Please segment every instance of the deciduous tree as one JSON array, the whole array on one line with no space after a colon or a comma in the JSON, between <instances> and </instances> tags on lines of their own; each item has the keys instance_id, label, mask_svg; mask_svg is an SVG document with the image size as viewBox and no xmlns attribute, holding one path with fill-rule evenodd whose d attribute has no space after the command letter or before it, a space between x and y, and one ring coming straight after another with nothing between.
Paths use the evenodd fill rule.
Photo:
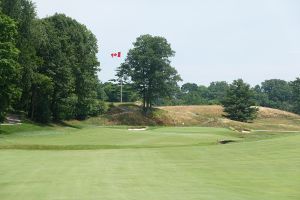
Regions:
<instances>
[{"instance_id":1,"label":"deciduous tree","mask_svg":"<svg viewBox=\"0 0 300 200\"><path fill-rule=\"evenodd\" d=\"M12 19L5 15L0 12L0 121L3 121L6 113L10 107L13 99L17 99L20 93L20 91L17 86L17 82L19 78L20 68L19 70L18 57L19 51L16 47L15 42L16 44L17 28L16 23Z\"/></svg>"},{"instance_id":2,"label":"deciduous tree","mask_svg":"<svg viewBox=\"0 0 300 200\"><path fill-rule=\"evenodd\" d=\"M3 13L14 19L17 23L18 36L16 40L16 46L20 51L18 61L20 65L21 69L21 77L18 81L18 85L21 89L22 92L20 100L14 105L15 109L28 111L29 110L32 92L32 84L35 72L37 68L41 63L41 59L37 57L36 53L35 44L38 40L35 40L34 33L36 17L35 7L34 3L30 0L1 0L1 6Z\"/></svg>"},{"instance_id":3,"label":"deciduous tree","mask_svg":"<svg viewBox=\"0 0 300 200\"><path fill-rule=\"evenodd\" d=\"M125 75L132 81L134 87L139 93L143 100L143 110L146 112L152 107L153 101L157 98L171 95L177 88L177 82L181 80L175 68L170 65L170 57L174 56L175 52L172 50L170 45L165 38L156 36L147 35L143 35L137 38L134 44L134 48L130 50L128 54L125 62L120 66L118 76L121 77Z\"/></svg>"},{"instance_id":4,"label":"deciduous tree","mask_svg":"<svg viewBox=\"0 0 300 200\"><path fill-rule=\"evenodd\" d=\"M300 78L297 78L295 81L291 82L291 83L293 94L292 100L293 104L293 111L299 114L300 114Z\"/></svg>"}]
</instances>

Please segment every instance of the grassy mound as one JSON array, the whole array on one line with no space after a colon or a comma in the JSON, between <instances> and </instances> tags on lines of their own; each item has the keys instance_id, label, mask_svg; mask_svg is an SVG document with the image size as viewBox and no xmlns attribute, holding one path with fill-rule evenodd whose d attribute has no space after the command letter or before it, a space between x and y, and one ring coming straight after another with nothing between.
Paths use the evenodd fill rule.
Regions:
<instances>
[{"instance_id":1,"label":"grassy mound","mask_svg":"<svg viewBox=\"0 0 300 200\"><path fill-rule=\"evenodd\" d=\"M152 113L151 113L146 116L144 115L140 106L133 104L117 104L113 106L112 106L106 114L102 116L94 118L91 118L86 121L87 124L110 125L117 125L140 126L159 126L168 125L170 124L165 122L168 120L167 112L157 108L154 108ZM76 123L74 120L72 123Z\"/></svg>"},{"instance_id":2,"label":"grassy mound","mask_svg":"<svg viewBox=\"0 0 300 200\"><path fill-rule=\"evenodd\" d=\"M121 104L111 108L107 114L96 118L91 118L84 122L85 124L110 125L147 126L192 126L215 127L221 127L239 131L263 130L290 131L300 131L300 116L292 113L275 109L260 107L259 108L258 118L251 123L244 123L230 120L224 117L223 108L217 105L199 106L168 106L155 108L152 113L146 116L143 115L139 106L132 104ZM83 123L74 121L70 124L81 124Z\"/></svg>"},{"instance_id":3,"label":"grassy mound","mask_svg":"<svg viewBox=\"0 0 300 200\"><path fill-rule=\"evenodd\" d=\"M230 127L240 131L245 130L245 131L254 129L255 130L265 130L298 131L300 130L300 116L295 114L280 110L262 107L259 107L258 118L251 123L244 123L230 120L223 117L223 109L221 106L213 105L211 106L174 106L160 107L160 109L168 112L168 117L172 119L174 125L196 125L214 127Z\"/></svg>"}]
</instances>

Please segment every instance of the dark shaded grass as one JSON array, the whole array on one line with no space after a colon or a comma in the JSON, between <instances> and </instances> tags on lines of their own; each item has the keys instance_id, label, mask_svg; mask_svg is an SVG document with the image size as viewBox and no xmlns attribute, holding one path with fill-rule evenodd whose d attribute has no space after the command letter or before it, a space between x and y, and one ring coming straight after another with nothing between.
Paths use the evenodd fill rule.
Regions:
<instances>
[{"instance_id":1,"label":"dark shaded grass","mask_svg":"<svg viewBox=\"0 0 300 200\"><path fill-rule=\"evenodd\" d=\"M183 145L0 145L0 150L55 150L59 151L64 150L92 150L111 149L143 149L160 148L164 148L183 147L204 146L213 145L218 144L215 142L212 142L208 143L191 144Z\"/></svg>"}]
</instances>

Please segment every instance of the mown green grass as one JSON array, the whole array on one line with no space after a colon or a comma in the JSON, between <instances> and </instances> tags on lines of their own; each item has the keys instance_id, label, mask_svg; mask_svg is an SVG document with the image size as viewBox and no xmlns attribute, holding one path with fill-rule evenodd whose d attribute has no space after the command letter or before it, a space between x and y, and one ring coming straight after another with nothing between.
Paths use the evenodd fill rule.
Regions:
<instances>
[{"instance_id":1,"label":"mown green grass","mask_svg":"<svg viewBox=\"0 0 300 200\"><path fill-rule=\"evenodd\" d=\"M145 148L179 146L216 144L219 140L239 140L239 138L235 137L230 130L224 129L214 129L214 133L211 133L211 128L151 128L145 131L130 131L123 127L118 128L94 127L87 127L82 129L66 128L59 127L61 128L53 128L50 130L22 131L14 132L13 134L3 135L0 141L0 149L50 149L54 150L56 149L60 150L75 149L81 150L88 149L97 149L130 148Z\"/></svg>"},{"instance_id":2,"label":"mown green grass","mask_svg":"<svg viewBox=\"0 0 300 200\"><path fill-rule=\"evenodd\" d=\"M219 200L258 199L263 200L300 199L300 175L300 135L296 133L261 133L239 134L226 129L193 127L185 128L155 127L145 131L130 131L122 127L111 128L103 127L85 127L80 129L57 127L49 127L45 130L38 129L22 131L22 128L0 135L0 188L0 199L10 200L27 199L102 199L115 200L119 199L142 200L160 199L165 200L200 200ZM235 140L238 142L222 145L217 143L221 140ZM31 150L19 150L25 147Z\"/></svg>"}]
</instances>

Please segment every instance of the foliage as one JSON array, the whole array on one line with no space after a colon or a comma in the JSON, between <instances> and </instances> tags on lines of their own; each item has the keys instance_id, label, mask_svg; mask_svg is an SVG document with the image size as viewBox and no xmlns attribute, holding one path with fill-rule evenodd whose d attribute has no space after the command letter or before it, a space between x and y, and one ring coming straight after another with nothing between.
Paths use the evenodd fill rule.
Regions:
<instances>
[{"instance_id":1,"label":"foliage","mask_svg":"<svg viewBox=\"0 0 300 200\"><path fill-rule=\"evenodd\" d=\"M222 103L224 107L224 112L227 112L226 117L233 120L245 122L252 120L256 118L257 108L253 107L255 106L255 102L253 99L254 95L252 90L250 89L250 85L245 83L242 79L237 79L239 80L232 81L234 82L230 85L225 97Z\"/></svg>"},{"instance_id":2,"label":"foliage","mask_svg":"<svg viewBox=\"0 0 300 200\"><path fill-rule=\"evenodd\" d=\"M176 90L174 95L170 98L160 98L156 101L156 104L161 105L205 105L220 104L223 99L224 99L228 85L225 81L218 81L216 82L212 82L208 87L203 85L198 85L194 83L186 83Z\"/></svg>"},{"instance_id":3,"label":"foliage","mask_svg":"<svg viewBox=\"0 0 300 200\"><path fill-rule=\"evenodd\" d=\"M265 80L261 85L257 85L251 89L253 92L253 97L256 105L284 110L291 112L299 113L300 112L296 109L300 106L298 104L299 100L298 96L299 92L298 79L294 81L288 82L283 80L277 79ZM159 98L156 102L155 100L156 105L219 105L224 99L227 91L229 87L228 83L224 81L218 81L216 82L212 82L208 87L200 85L193 83L187 83L183 84L181 88L170 98Z\"/></svg>"},{"instance_id":4,"label":"foliage","mask_svg":"<svg viewBox=\"0 0 300 200\"><path fill-rule=\"evenodd\" d=\"M85 26L70 18L62 14L56 14L53 16L42 19L36 19L35 5L29 0L2 0L1 5L1 10L16 21L18 25L17 30L20 36L16 38L16 45L20 50L20 55L18 61L21 67L21 78L17 80L17 86L22 92L21 99L13 104L14 109L25 111L32 120L43 122L47 122L52 119L56 121L75 118L80 119L85 119L90 115L94 115L97 106L98 88L99 81L97 75L99 68L99 63L96 56L98 49L96 37ZM16 99L16 95L12 94Z\"/></svg>"},{"instance_id":5,"label":"foliage","mask_svg":"<svg viewBox=\"0 0 300 200\"><path fill-rule=\"evenodd\" d=\"M277 79L270 79L272 80L267 80L262 83L260 89L261 90L257 92L264 98L259 103L263 106L281 109L284 110L291 111L292 109L290 102L291 102L292 94L292 88L289 83L283 80Z\"/></svg>"},{"instance_id":6,"label":"foliage","mask_svg":"<svg viewBox=\"0 0 300 200\"><path fill-rule=\"evenodd\" d=\"M39 36L40 40L36 45L37 56L43 60L34 72L32 78L39 77L34 74L42 74L48 77L51 82L52 80L53 90L50 100L52 101L47 101L51 110L53 120L61 120L74 118L83 119L87 117L92 111L90 109L93 102L97 97L96 87L98 80L96 76L99 64L96 58L97 48L97 41L91 32L87 30L85 26L80 24L74 20L63 15L57 15L35 22L35 35ZM32 97L35 93L34 85L31 85L30 91L31 89L30 106L27 113L36 113L32 111L33 106ZM31 118L36 119L33 115L29 115ZM37 82L36 80L32 80L32 82Z\"/></svg>"},{"instance_id":7,"label":"foliage","mask_svg":"<svg viewBox=\"0 0 300 200\"><path fill-rule=\"evenodd\" d=\"M183 94L180 87L178 86L176 87L174 87L173 95L164 97L160 97L154 100L154 105L161 106L165 106L170 105L174 106L176 105L180 105L184 104L183 99Z\"/></svg>"},{"instance_id":8,"label":"foliage","mask_svg":"<svg viewBox=\"0 0 300 200\"><path fill-rule=\"evenodd\" d=\"M160 97L168 96L172 95L177 86L177 82L181 80L175 68L171 67L169 58L175 55L173 50L172 50L170 45L165 38L156 36L147 35L143 35L137 38L134 44L134 48L130 50L128 54L125 62L119 67L117 77L122 77L127 76L133 84L133 86L139 93L143 100L143 110L148 111L152 107L154 100Z\"/></svg>"},{"instance_id":9,"label":"foliage","mask_svg":"<svg viewBox=\"0 0 300 200\"><path fill-rule=\"evenodd\" d=\"M92 116L96 116L106 113L107 109L108 111L108 107L107 103L103 102L105 101L99 100L96 99L91 105L90 114Z\"/></svg>"},{"instance_id":10,"label":"foliage","mask_svg":"<svg viewBox=\"0 0 300 200\"><path fill-rule=\"evenodd\" d=\"M224 99L226 95L226 92L229 88L229 86L227 82L223 81L218 81L216 82L212 82L207 89L208 92L207 97L209 101L213 102L213 104L221 104L221 103Z\"/></svg>"},{"instance_id":11,"label":"foliage","mask_svg":"<svg viewBox=\"0 0 300 200\"><path fill-rule=\"evenodd\" d=\"M120 102L120 84L111 82L106 82L101 86L104 92L103 96L101 99L105 100L109 102ZM139 95L134 90L132 84L126 83L124 83L123 86L123 102L134 102L138 100L139 99Z\"/></svg>"},{"instance_id":12,"label":"foliage","mask_svg":"<svg viewBox=\"0 0 300 200\"><path fill-rule=\"evenodd\" d=\"M100 82L97 84L96 91L97 95L97 99L99 100L106 101L108 100L108 97L104 89L104 84Z\"/></svg>"},{"instance_id":13,"label":"foliage","mask_svg":"<svg viewBox=\"0 0 300 200\"><path fill-rule=\"evenodd\" d=\"M291 82L291 85L293 93L292 101L293 103L293 111L296 113L300 114L300 78L297 78L295 81Z\"/></svg>"},{"instance_id":14,"label":"foliage","mask_svg":"<svg viewBox=\"0 0 300 200\"><path fill-rule=\"evenodd\" d=\"M19 95L20 91L17 86L17 81L19 77L19 72L20 72L19 68L18 59L19 50L15 47L15 42L17 34L17 28L16 24L12 19L5 15L0 12L0 122L4 120L6 113L12 104L12 101L16 99Z\"/></svg>"},{"instance_id":15,"label":"foliage","mask_svg":"<svg viewBox=\"0 0 300 200\"><path fill-rule=\"evenodd\" d=\"M52 110L54 120L60 120L70 118L85 119L92 112L91 108L97 98L97 86L98 82L97 75L99 63L96 57L98 50L96 38L85 26L72 19L61 14L57 14L42 21L46 28L46 32L48 37L46 45L41 47L38 52L40 56L45 60L41 70L54 80L54 90L52 100ZM73 115L66 116L65 113L73 113Z\"/></svg>"},{"instance_id":16,"label":"foliage","mask_svg":"<svg viewBox=\"0 0 300 200\"><path fill-rule=\"evenodd\" d=\"M34 76L35 76L32 83L32 97L31 102L32 100L30 111L31 109L31 119L35 120L35 121L43 123L47 123L51 121L52 117L52 113L50 107L51 99L53 91L53 84L52 80L48 77L42 74L35 73Z\"/></svg>"},{"instance_id":17,"label":"foliage","mask_svg":"<svg viewBox=\"0 0 300 200\"><path fill-rule=\"evenodd\" d=\"M186 105L198 105L206 103L207 88L204 86L198 86L198 85L194 83L186 83L181 86L182 97L183 103Z\"/></svg>"},{"instance_id":18,"label":"foliage","mask_svg":"<svg viewBox=\"0 0 300 200\"><path fill-rule=\"evenodd\" d=\"M38 41L40 39L34 36L34 23L36 16L35 7L31 0L3 0L1 5L3 13L13 18L17 22L18 26L18 37L16 40L16 47L20 50L20 54L18 60L20 64L21 70L21 76L18 80L18 86L22 91L20 100L14 104L15 109L24 110L22 109L28 110L31 105L30 104L32 93L32 83L35 76L34 74L37 67L40 63L41 59L37 57L36 52L35 45Z\"/></svg>"}]
</instances>

